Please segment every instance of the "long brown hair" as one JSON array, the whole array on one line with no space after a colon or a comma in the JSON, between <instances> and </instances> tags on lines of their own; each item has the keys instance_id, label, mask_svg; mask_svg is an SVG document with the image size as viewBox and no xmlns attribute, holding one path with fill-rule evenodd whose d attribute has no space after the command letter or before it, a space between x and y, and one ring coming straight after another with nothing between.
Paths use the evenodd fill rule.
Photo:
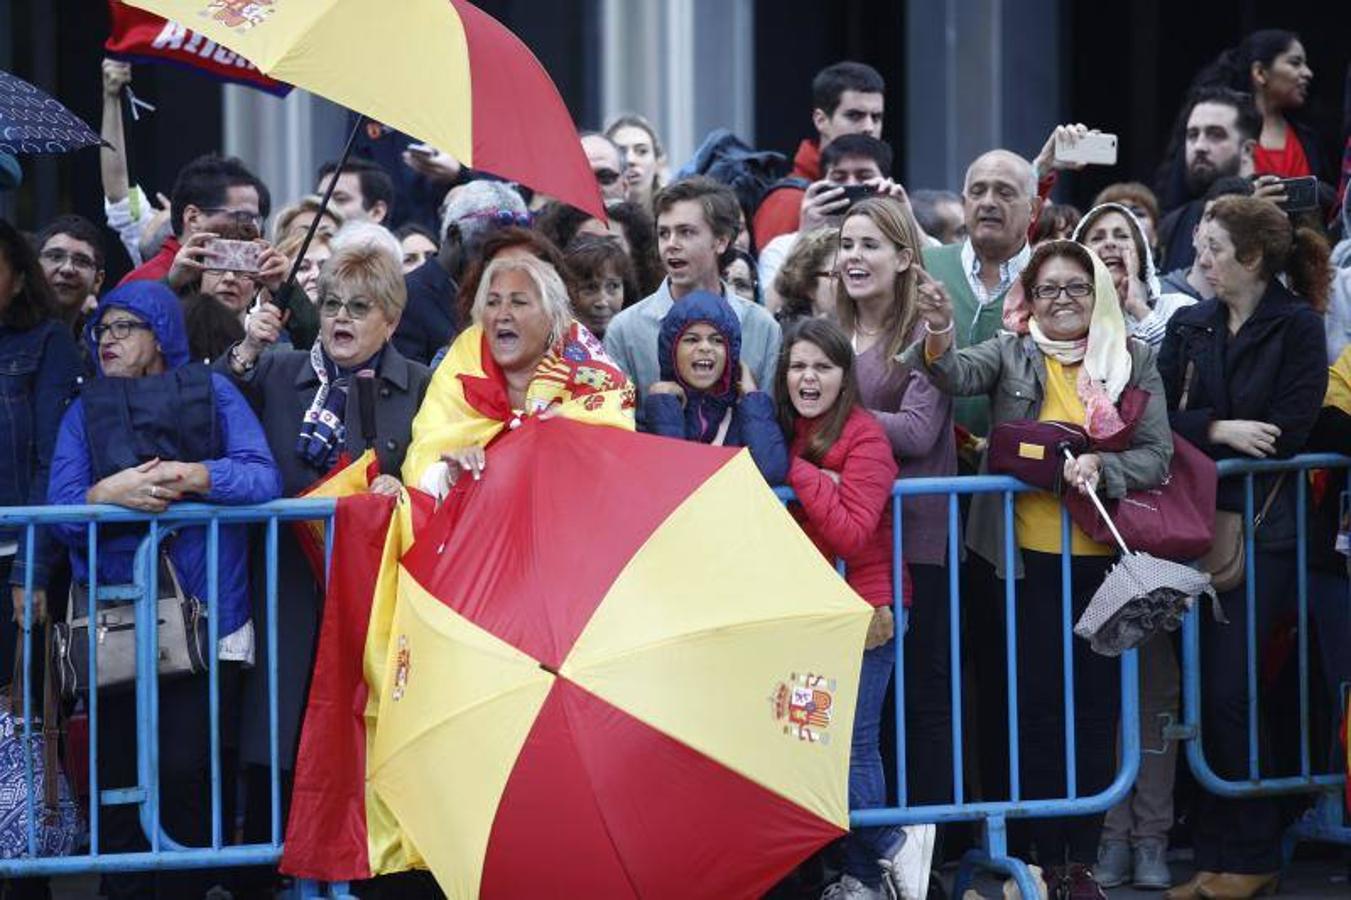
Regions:
<instances>
[{"instance_id":1,"label":"long brown hair","mask_svg":"<svg viewBox=\"0 0 1351 900\"><path fill-rule=\"evenodd\" d=\"M893 292L893 298L882 327L886 360L890 363L911 341L919 320L917 297L918 273L923 267L917 228L910 212L897 201L887 197L874 197L859 202L848 210L840 228L852 218L861 216L870 219L889 242L899 249L910 249L912 256L911 264L897 277ZM847 292L844 276L837 259L836 314L845 333L853 333L857 323L857 306Z\"/></svg>"},{"instance_id":2,"label":"long brown hair","mask_svg":"<svg viewBox=\"0 0 1351 900\"><path fill-rule=\"evenodd\" d=\"M791 327L783 339L776 372L774 393L781 426L791 442L799 416L790 399L787 377L792 348L799 342L809 342L817 347L842 370L841 390L834 405L820 417L820 424L812 433L804 454L806 460L818 465L838 439L854 409L862 405L855 370L855 358L849 339L838 325L828 319L809 317L801 320Z\"/></svg>"}]
</instances>

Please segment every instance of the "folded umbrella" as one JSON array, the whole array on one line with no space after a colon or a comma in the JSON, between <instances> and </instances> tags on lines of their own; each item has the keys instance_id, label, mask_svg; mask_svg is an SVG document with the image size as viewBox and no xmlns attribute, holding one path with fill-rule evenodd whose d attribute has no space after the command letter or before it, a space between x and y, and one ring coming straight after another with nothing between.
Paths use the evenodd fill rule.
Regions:
<instances>
[{"instance_id":1,"label":"folded umbrella","mask_svg":"<svg viewBox=\"0 0 1351 900\"><path fill-rule=\"evenodd\" d=\"M63 105L40 89L8 72L0 71L0 153L15 155L60 154L103 143L98 134Z\"/></svg>"},{"instance_id":2,"label":"folded umbrella","mask_svg":"<svg viewBox=\"0 0 1351 900\"><path fill-rule=\"evenodd\" d=\"M1196 597L1206 594L1214 600L1217 619L1224 620L1209 575L1186 565L1130 550L1095 492L1089 491L1087 495L1111 532L1123 555L1108 573L1074 628L1075 634L1089 641L1094 651L1106 656L1116 656L1137 646L1157 630L1174 631L1180 626L1182 617ZM1073 462L1074 456L1065 449L1064 457Z\"/></svg>"}]
</instances>

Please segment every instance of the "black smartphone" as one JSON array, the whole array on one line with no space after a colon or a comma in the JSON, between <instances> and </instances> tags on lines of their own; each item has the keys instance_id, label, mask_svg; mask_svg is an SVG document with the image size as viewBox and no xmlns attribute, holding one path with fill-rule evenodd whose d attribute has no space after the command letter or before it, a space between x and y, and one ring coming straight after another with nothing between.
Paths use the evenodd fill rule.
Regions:
<instances>
[{"instance_id":1,"label":"black smartphone","mask_svg":"<svg viewBox=\"0 0 1351 900\"><path fill-rule=\"evenodd\" d=\"M1304 176L1287 179L1281 179L1280 183L1286 196L1285 200L1280 203L1281 208L1288 213L1319 209L1318 198L1318 184L1315 176Z\"/></svg>"},{"instance_id":2,"label":"black smartphone","mask_svg":"<svg viewBox=\"0 0 1351 900\"><path fill-rule=\"evenodd\" d=\"M875 195L875 189L873 186L864 184L843 185L844 194L844 198L847 199L850 207L862 200Z\"/></svg>"}]
</instances>

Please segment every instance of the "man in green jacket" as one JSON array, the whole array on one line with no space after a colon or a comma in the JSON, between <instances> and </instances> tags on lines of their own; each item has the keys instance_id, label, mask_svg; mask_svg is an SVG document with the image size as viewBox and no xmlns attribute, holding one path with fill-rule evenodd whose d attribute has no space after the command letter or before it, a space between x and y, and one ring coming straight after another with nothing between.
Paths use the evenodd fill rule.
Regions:
<instances>
[{"instance_id":1,"label":"man in green jacket","mask_svg":"<svg viewBox=\"0 0 1351 900\"><path fill-rule=\"evenodd\" d=\"M1001 329L1003 298L1031 257L1027 237L1038 192L1033 166L1024 158L1007 150L997 149L982 154L967 169L963 191L963 208L968 237L963 242L923 250L925 269L945 286L953 302L956 345L960 348L977 344L995 335ZM982 397L957 399L955 406L955 421L975 435L985 437L989 429L989 401Z\"/></svg>"}]
</instances>

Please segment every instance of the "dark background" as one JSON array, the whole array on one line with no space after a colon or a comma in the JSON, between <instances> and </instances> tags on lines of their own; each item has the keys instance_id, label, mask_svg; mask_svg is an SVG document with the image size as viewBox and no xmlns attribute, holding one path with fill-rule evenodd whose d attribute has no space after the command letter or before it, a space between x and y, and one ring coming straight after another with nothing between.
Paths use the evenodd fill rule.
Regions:
<instances>
[{"instance_id":1,"label":"dark background","mask_svg":"<svg viewBox=\"0 0 1351 900\"><path fill-rule=\"evenodd\" d=\"M1195 72L1246 33L1261 27L1282 27L1300 32L1316 75L1307 114L1325 136L1329 157L1338 160L1351 40L1335 5L1311 0L1191 0L1187 2L1144 0L1120 4L1064 2L1060 5L1061 108L1067 121L1080 121L1121 135L1121 164L1113 169L1091 169L1063 181L1061 198L1084 207L1105 183L1129 178L1150 183L1167 144L1180 99ZM905 172L905 146L926 136L905 134L905 4L872 0L755 0L755 143L791 154L800 139L810 134L811 74L834 61L851 57L875 65L886 79L890 102L883 136L896 148L896 172ZM13 3L12 70L51 92L97 130L101 107L99 64L108 27L106 5L98 0L21 1ZM152 190L169 191L176 170L192 157L222 146L219 84L199 74L163 65L141 65L136 68L135 91L158 105L155 115L127 127L133 178ZM479 5L515 30L548 68L579 124L600 121L598 0L483 0ZM61 211L75 211L102 222L97 152L91 149L60 159L24 158L25 184L17 197L16 221L30 229ZM1017 0L1007 0L1002 17L1015 45L1019 29L1043 29L1046 24L1017 18ZM1016 147L1031 156L1039 147Z\"/></svg>"}]
</instances>

